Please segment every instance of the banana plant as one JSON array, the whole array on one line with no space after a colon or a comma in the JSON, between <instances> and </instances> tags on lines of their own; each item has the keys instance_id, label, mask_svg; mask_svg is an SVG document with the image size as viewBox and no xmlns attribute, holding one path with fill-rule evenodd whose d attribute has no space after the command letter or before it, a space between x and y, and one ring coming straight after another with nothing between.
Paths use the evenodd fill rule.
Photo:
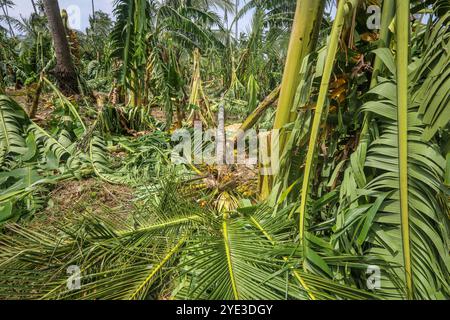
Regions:
<instances>
[{"instance_id":1,"label":"banana plant","mask_svg":"<svg viewBox=\"0 0 450 320\"><path fill-rule=\"evenodd\" d=\"M322 76L321 84L310 135L308 149L305 166L301 194L301 201L299 210L300 220L299 230L300 242L301 244L305 244L305 221L307 218L307 204L310 186L310 180L313 169L316 150L317 139L319 134L320 125L323 120L323 114L328 94L328 90L338 48L339 42L344 25L346 17L353 13L357 5L357 0L351 0L349 1L340 1L338 7L336 16L331 33L329 43L327 47L327 56Z\"/></svg>"},{"instance_id":2,"label":"banana plant","mask_svg":"<svg viewBox=\"0 0 450 320\"><path fill-rule=\"evenodd\" d=\"M282 80L278 105L273 127L274 130L283 130L284 126L290 122L292 117L295 113L293 110L293 102L296 91L299 84L299 72L304 59L315 48L320 27L324 8L324 1L298 0L297 2L286 61ZM262 182L261 189L261 198L266 199L270 192L272 186L268 176L261 177ZM279 150L284 150L284 141L286 138L284 131L280 133Z\"/></svg>"},{"instance_id":3,"label":"banana plant","mask_svg":"<svg viewBox=\"0 0 450 320\"><path fill-rule=\"evenodd\" d=\"M290 122L292 114L297 114L293 110L293 102L295 93L299 83L299 73L303 60L315 47L317 40L318 32L320 28L324 7L324 2L320 1L298 0L295 15L287 57L285 66L276 116L274 122L274 129L282 129L286 124ZM284 149L282 141L280 144L280 150Z\"/></svg>"}]
</instances>

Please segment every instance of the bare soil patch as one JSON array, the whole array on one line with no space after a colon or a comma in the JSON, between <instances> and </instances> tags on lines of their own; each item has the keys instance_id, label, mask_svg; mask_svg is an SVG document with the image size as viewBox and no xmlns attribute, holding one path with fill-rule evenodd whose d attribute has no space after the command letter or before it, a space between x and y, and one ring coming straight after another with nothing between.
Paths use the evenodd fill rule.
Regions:
<instances>
[{"instance_id":1,"label":"bare soil patch","mask_svg":"<svg viewBox=\"0 0 450 320\"><path fill-rule=\"evenodd\" d=\"M129 220L134 209L133 202L133 189L127 186L110 184L94 178L83 180L73 180L60 183L49 195L50 202L48 207L40 213L36 214L34 219L30 223L30 227L43 228L49 228L59 226L69 220L79 218L83 215L89 215L101 218L124 220Z\"/></svg>"}]
</instances>

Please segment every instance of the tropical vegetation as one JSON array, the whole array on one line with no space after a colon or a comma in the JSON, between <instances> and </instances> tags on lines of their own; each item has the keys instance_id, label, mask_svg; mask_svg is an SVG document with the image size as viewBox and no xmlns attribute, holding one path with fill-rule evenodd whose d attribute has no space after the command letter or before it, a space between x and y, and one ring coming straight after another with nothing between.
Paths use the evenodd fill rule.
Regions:
<instances>
[{"instance_id":1,"label":"tropical vegetation","mask_svg":"<svg viewBox=\"0 0 450 320\"><path fill-rule=\"evenodd\" d=\"M98 10L93 0L87 28L82 31L71 28L69 14L56 0L31 0L33 12L29 17L14 17L16 1L0 0L0 259L0 299L214 299L219 300L264 299L315 300L408 299L441 300L450 299L450 2L446 0L239 0L114 0L112 15ZM234 137L228 144L236 154L236 129L262 133L271 155L279 158L279 171L267 176L259 165L226 164L197 161L178 163L173 161L177 129L185 129L194 140L197 124L220 133L233 129ZM210 150L211 142L197 143L192 151Z\"/></svg>"}]
</instances>

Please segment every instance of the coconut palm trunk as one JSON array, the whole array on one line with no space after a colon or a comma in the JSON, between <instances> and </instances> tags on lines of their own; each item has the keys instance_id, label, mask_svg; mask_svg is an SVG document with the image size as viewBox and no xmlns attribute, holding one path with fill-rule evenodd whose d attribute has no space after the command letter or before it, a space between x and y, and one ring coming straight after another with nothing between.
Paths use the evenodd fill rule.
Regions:
<instances>
[{"instance_id":1,"label":"coconut palm trunk","mask_svg":"<svg viewBox=\"0 0 450 320\"><path fill-rule=\"evenodd\" d=\"M93 20L92 26L92 30L94 34L95 32L95 26L96 22L95 9L94 0L91 1L92 15L92 22Z\"/></svg>"},{"instance_id":2,"label":"coconut palm trunk","mask_svg":"<svg viewBox=\"0 0 450 320\"><path fill-rule=\"evenodd\" d=\"M52 72L56 78L61 91L67 94L78 94L79 92L77 76L71 55L69 44L63 23L60 12L59 4L57 0L44 0L43 2L46 15L47 15L49 27L52 35L55 51L57 61L56 66Z\"/></svg>"},{"instance_id":3,"label":"coconut palm trunk","mask_svg":"<svg viewBox=\"0 0 450 320\"><path fill-rule=\"evenodd\" d=\"M3 75L0 71L0 94L4 94L4 86L3 79Z\"/></svg>"},{"instance_id":4,"label":"coconut palm trunk","mask_svg":"<svg viewBox=\"0 0 450 320\"><path fill-rule=\"evenodd\" d=\"M35 14L38 14L37 8L35 3L34 0L31 0L31 1L33 8Z\"/></svg>"}]
</instances>

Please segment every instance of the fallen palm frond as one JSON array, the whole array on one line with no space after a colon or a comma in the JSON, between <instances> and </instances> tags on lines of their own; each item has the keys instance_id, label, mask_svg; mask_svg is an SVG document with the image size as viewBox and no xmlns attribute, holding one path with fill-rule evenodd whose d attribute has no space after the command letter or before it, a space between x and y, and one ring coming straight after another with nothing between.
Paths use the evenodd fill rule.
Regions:
<instances>
[{"instance_id":1,"label":"fallen palm frond","mask_svg":"<svg viewBox=\"0 0 450 320\"><path fill-rule=\"evenodd\" d=\"M0 294L24 298L57 299L134 299L157 298L167 293L164 288L171 283L175 298L230 299L283 299L287 297L299 299L321 298L338 299L376 299L380 297L352 286L345 286L328 277L306 274L299 270L292 271L302 248L291 247L291 237L296 235L291 220L287 218L288 211L275 218L269 215L266 207L242 207L239 214L219 214L199 206L184 196L180 185L170 174L160 188L142 189L143 206L133 225L121 220L102 220L88 216L72 222L72 226L62 227L57 235L44 230L34 231L15 225L9 225L9 234L0 236L0 243L4 249L0 255L0 266L4 272L0 277ZM74 265L79 267L81 274L81 288L73 290L67 287L67 268ZM346 257L329 263L336 266L342 263L351 264ZM23 280L34 278L29 282Z\"/></svg>"},{"instance_id":2,"label":"fallen palm frond","mask_svg":"<svg viewBox=\"0 0 450 320\"><path fill-rule=\"evenodd\" d=\"M412 299L414 294L413 289L410 241L409 195L408 184L408 108L409 104L408 81L409 41L410 34L409 19L409 13L410 5L409 1L403 1L397 4L397 22L396 26L397 40L397 53L396 57L397 67L397 105L398 111L397 115L398 127L398 143L399 181L399 188L402 235L402 244L406 283L407 298Z\"/></svg>"}]
</instances>

